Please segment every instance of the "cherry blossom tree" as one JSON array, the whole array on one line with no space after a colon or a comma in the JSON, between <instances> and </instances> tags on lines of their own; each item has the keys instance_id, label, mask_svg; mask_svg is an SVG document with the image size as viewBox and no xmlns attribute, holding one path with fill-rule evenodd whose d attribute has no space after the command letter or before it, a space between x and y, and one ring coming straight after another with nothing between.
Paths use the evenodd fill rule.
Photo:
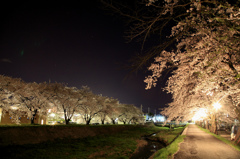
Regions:
<instances>
[{"instance_id":1,"label":"cherry blossom tree","mask_svg":"<svg viewBox=\"0 0 240 159\"><path fill-rule=\"evenodd\" d=\"M26 116L30 118L32 124L36 124L35 120L36 116L43 117L47 118L47 114L49 110L54 106L56 107L56 111L63 112L64 117L66 124L70 124L69 123L75 114L79 114L85 121L88 126L94 117L100 117L102 123L103 125L107 116L112 120L114 124L116 120L120 117L124 122L126 118L129 123L131 120L135 122L139 121L141 115L136 107L129 104L128 109L123 109L124 104L120 106L119 101L116 99L94 94L89 87L83 86L80 90L75 87L67 87L67 85L60 83L31 83L26 83L20 79L18 79L0 75L0 107L4 115L7 113L12 117L12 121L19 124L20 122L19 117Z\"/></svg>"},{"instance_id":2,"label":"cherry blossom tree","mask_svg":"<svg viewBox=\"0 0 240 159\"><path fill-rule=\"evenodd\" d=\"M16 97L20 103L19 103L21 107L19 109L28 113L28 116L31 120L31 124L35 124L35 118L38 113L39 117L43 117L46 118L48 107L49 109L49 101L45 94L45 89L47 85L47 83L40 83L40 84L33 82L35 83L29 83L25 84L25 86L20 89L18 89L16 93Z\"/></svg>"},{"instance_id":3,"label":"cherry blossom tree","mask_svg":"<svg viewBox=\"0 0 240 159\"><path fill-rule=\"evenodd\" d=\"M80 105L79 106L80 114L86 123L86 125L89 125L92 119L98 115L103 110L104 106L104 102L106 98L101 95L97 95L92 92L89 87L84 87L83 89L83 93L84 97Z\"/></svg>"},{"instance_id":4,"label":"cherry blossom tree","mask_svg":"<svg viewBox=\"0 0 240 159\"><path fill-rule=\"evenodd\" d=\"M143 117L143 115L144 114L140 113L140 109L133 105L129 104L120 104L119 108L121 113L118 118L118 120L124 123L124 124L129 123L127 124L131 124L132 120L134 122L137 122L139 118L139 115Z\"/></svg>"},{"instance_id":5,"label":"cherry blossom tree","mask_svg":"<svg viewBox=\"0 0 240 159\"><path fill-rule=\"evenodd\" d=\"M21 80L22 79L13 78L1 75L0 76L0 107L2 110L3 117L7 112L12 118L12 122L19 124L20 124L20 122L19 117L20 117L27 114L27 112L21 111L18 110L21 106L21 104L17 98L16 99L17 94L16 96L18 90L24 88L26 84L26 83ZM18 111L16 111L17 109Z\"/></svg>"},{"instance_id":6,"label":"cherry blossom tree","mask_svg":"<svg viewBox=\"0 0 240 159\"><path fill-rule=\"evenodd\" d=\"M159 78L163 78L166 73L169 77L164 90L172 94L173 100L162 113L172 119L191 119L200 109L204 109L208 112L214 112L213 103L221 103L223 106L218 114L223 111L232 117L230 119L239 118L239 107L238 103L239 89L239 70L240 72L239 53L240 49L239 36L240 13L239 6L240 1L192 0L182 1L184 0L166 0L162 1L154 0L150 0L145 3L140 4L143 9L144 4L146 9L134 11L130 14L125 9L119 9L118 4L110 3L106 5L120 14L130 19L130 29L128 36L130 40L138 38L143 42L143 46L149 40L152 47L148 53L144 56L137 56L135 62L132 66L139 68L145 64L155 56L155 60L148 69L153 74L146 77L145 81L147 84L146 89L149 89L157 84ZM216 121L213 113L209 116L213 121ZM167 28L171 28L171 32L168 35ZM214 128L216 123L212 123ZM152 41L150 37L153 37Z\"/></svg>"},{"instance_id":7,"label":"cherry blossom tree","mask_svg":"<svg viewBox=\"0 0 240 159\"><path fill-rule=\"evenodd\" d=\"M14 99L14 94L19 87L20 89L20 85L22 85L24 84L22 80L20 79L16 79L9 77L1 75L0 76L0 100L1 108L6 108L4 109L8 108L11 103L15 103L13 99Z\"/></svg>"},{"instance_id":8,"label":"cherry blossom tree","mask_svg":"<svg viewBox=\"0 0 240 159\"><path fill-rule=\"evenodd\" d=\"M19 124L20 122L19 118L23 116L27 116L31 119L31 123L34 124L34 119L37 114L41 116L42 115L46 115L47 110L48 106L48 100L44 95L45 92L44 89L46 85L45 83L38 84L36 83L26 83L19 79L4 76L0 76L1 80L1 106L3 110L4 115L7 111L12 118L12 121Z\"/></svg>"},{"instance_id":9,"label":"cherry blossom tree","mask_svg":"<svg viewBox=\"0 0 240 159\"><path fill-rule=\"evenodd\" d=\"M111 119L112 123L112 124L116 124L116 122L118 119L118 118L121 114L120 107L119 109L120 104L118 102L117 104L112 106L108 107L108 117Z\"/></svg>"},{"instance_id":10,"label":"cherry blossom tree","mask_svg":"<svg viewBox=\"0 0 240 159\"><path fill-rule=\"evenodd\" d=\"M111 115L111 113L115 106L116 107L118 105L119 101L117 99L111 98L106 98L104 102L104 106L101 111L101 112L98 113L98 115L100 118L102 124L104 124L106 119L107 118L110 113Z\"/></svg>"},{"instance_id":11,"label":"cherry blossom tree","mask_svg":"<svg viewBox=\"0 0 240 159\"><path fill-rule=\"evenodd\" d=\"M48 89L49 96L51 96L50 101L56 106L57 106L60 111L63 111L65 122L67 125L70 122L74 114L74 113L79 112L80 105L83 99L83 96L81 91L74 87L67 87L67 85L60 83L50 83L47 89Z\"/></svg>"},{"instance_id":12,"label":"cherry blossom tree","mask_svg":"<svg viewBox=\"0 0 240 159\"><path fill-rule=\"evenodd\" d=\"M205 93L205 97L208 94L215 94L215 97L211 103L218 101L221 96L229 97L229 95L238 93L238 83L239 61L239 44L238 40L239 28L237 27L239 24L239 9L232 7L229 3L224 6L215 5L215 7L206 7L201 4L201 12L196 12L190 15L173 27L171 36L175 36L181 34L177 39L178 42L176 50L171 52L166 51L162 51L159 57L155 58L155 62L148 68L153 72L153 76L148 76L145 81L148 84L146 89L156 85L157 79L160 78L162 73L167 70L172 69L173 74L168 80L165 90L173 94L174 104L178 103L177 101L182 102L181 106L187 102L191 106L191 101L187 101L192 97L191 94L198 95ZM190 9L194 10L194 6ZM194 99L192 102L198 100Z\"/></svg>"},{"instance_id":13,"label":"cherry blossom tree","mask_svg":"<svg viewBox=\"0 0 240 159\"><path fill-rule=\"evenodd\" d=\"M226 100L233 99L239 96L239 60L239 30L240 16L239 7L233 6L227 3L219 5L220 4L212 4L212 7L202 5L200 3L197 8L192 7L188 12L195 13L190 15L173 27L171 37L178 36L176 39L178 43L175 51L162 51L155 61L149 68L153 73L153 76L148 76L145 81L148 84L147 89L156 85L157 79L161 77L162 73L167 70L173 70L172 74L168 80L165 90L173 94L173 102L162 112L166 115L172 118L177 116L178 118L184 116L185 118L189 116L194 109L199 108L207 108L211 110L214 108L209 108L215 103ZM224 116L230 115L232 119L239 118L238 105L227 104L222 109L227 115ZM216 116L213 112L211 115L212 125L212 132L216 133ZM174 109L179 111L173 112Z\"/></svg>"}]
</instances>

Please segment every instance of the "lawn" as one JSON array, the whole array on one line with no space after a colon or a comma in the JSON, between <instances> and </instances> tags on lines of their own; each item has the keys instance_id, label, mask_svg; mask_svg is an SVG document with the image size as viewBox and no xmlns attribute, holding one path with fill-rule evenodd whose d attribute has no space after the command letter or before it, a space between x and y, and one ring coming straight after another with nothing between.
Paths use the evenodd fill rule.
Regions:
<instances>
[{"instance_id":1,"label":"lawn","mask_svg":"<svg viewBox=\"0 0 240 159\"><path fill-rule=\"evenodd\" d=\"M173 154L174 154L178 151L179 147L179 143L183 142L184 140L185 135L181 135L177 137L171 144L164 148L158 151L154 154L153 159L165 159L172 158Z\"/></svg>"},{"instance_id":2,"label":"lawn","mask_svg":"<svg viewBox=\"0 0 240 159\"><path fill-rule=\"evenodd\" d=\"M180 127L169 130L169 128L164 127L158 132L160 133L155 134L157 135L150 138L154 138L160 141L162 141L167 145L171 144L178 135L181 134L182 130L183 132L184 127Z\"/></svg>"},{"instance_id":3,"label":"lawn","mask_svg":"<svg viewBox=\"0 0 240 159\"><path fill-rule=\"evenodd\" d=\"M155 138L160 139L164 139L165 135L167 143L165 144L172 142L175 137L179 134L181 128L171 131L168 128L152 126L145 126L139 127L139 126L132 129L109 135L98 135L94 137L90 137L78 139L72 139L68 138L64 139L58 139L50 142L46 142L38 144L14 145L8 146L4 146L0 147L1 148L2 156L7 156L4 158L25 158L23 159L30 158L47 158L51 159L58 158L78 158L82 159L87 158L110 159L125 158L129 158L137 148L137 142L142 136L147 135L154 133L159 132Z\"/></svg>"},{"instance_id":4,"label":"lawn","mask_svg":"<svg viewBox=\"0 0 240 159\"><path fill-rule=\"evenodd\" d=\"M164 148L163 148L155 153L152 158L155 159L165 159L172 158L172 155L178 151L179 147L179 143L181 143L184 139L185 135L180 135L184 129L186 127L177 127L179 128L174 128L173 130L162 132L164 133L160 133L157 135L155 136L163 140L168 145Z\"/></svg>"}]
</instances>

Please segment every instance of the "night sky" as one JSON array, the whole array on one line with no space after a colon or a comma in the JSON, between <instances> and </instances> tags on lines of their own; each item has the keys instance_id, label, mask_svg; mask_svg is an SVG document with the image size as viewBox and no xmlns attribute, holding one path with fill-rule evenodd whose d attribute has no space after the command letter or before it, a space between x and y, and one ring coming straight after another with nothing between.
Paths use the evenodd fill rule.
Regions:
<instances>
[{"instance_id":1,"label":"night sky","mask_svg":"<svg viewBox=\"0 0 240 159\"><path fill-rule=\"evenodd\" d=\"M150 90L145 90L145 86L144 79L150 72L139 71L138 73L130 73L130 70L126 70L124 67L133 56L140 51L140 45L133 43L126 43L126 39L124 39L124 31L127 29L123 21L115 16L111 16L108 11L102 9L100 2L92 0L78 2L76 1L70 1L62 3L58 1L52 3L41 1L8 2L2 6L1 12L0 49L0 74L16 78L20 78L27 82L42 82L46 81L66 83L70 86L79 87L88 85L95 94L116 98L122 103L129 104L133 104L139 107L143 104L143 111L147 112L149 106L151 113L155 111L159 112L158 108L166 106L164 105L171 101L171 96L161 91L161 85Z\"/></svg>"}]
</instances>

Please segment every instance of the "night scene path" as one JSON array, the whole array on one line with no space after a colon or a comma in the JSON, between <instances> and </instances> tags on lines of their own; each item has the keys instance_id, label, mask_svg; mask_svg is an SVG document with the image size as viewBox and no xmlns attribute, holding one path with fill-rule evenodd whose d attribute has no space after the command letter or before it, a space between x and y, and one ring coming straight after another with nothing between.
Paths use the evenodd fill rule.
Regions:
<instances>
[{"instance_id":1,"label":"night scene path","mask_svg":"<svg viewBox=\"0 0 240 159\"><path fill-rule=\"evenodd\" d=\"M174 159L240 159L240 152L236 150L230 146L219 140L213 136L199 129L196 125L192 124L187 127L187 128L184 140L180 145L180 150L174 155Z\"/></svg>"}]
</instances>

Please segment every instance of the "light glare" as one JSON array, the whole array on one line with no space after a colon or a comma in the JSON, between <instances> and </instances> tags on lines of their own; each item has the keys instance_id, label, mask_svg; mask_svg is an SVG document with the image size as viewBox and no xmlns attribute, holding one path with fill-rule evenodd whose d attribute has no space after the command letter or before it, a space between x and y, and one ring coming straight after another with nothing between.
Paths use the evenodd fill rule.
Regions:
<instances>
[{"instance_id":1,"label":"light glare","mask_svg":"<svg viewBox=\"0 0 240 159\"><path fill-rule=\"evenodd\" d=\"M51 117L55 117L55 114L53 113L50 114Z\"/></svg>"},{"instance_id":2,"label":"light glare","mask_svg":"<svg viewBox=\"0 0 240 159\"><path fill-rule=\"evenodd\" d=\"M218 103L214 103L213 105L215 109L217 109L221 108L221 105Z\"/></svg>"},{"instance_id":3,"label":"light glare","mask_svg":"<svg viewBox=\"0 0 240 159\"><path fill-rule=\"evenodd\" d=\"M201 119L205 118L207 116L206 111L206 109L199 109L195 114L192 119L193 120L195 121Z\"/></svg>"}]
</instances>

